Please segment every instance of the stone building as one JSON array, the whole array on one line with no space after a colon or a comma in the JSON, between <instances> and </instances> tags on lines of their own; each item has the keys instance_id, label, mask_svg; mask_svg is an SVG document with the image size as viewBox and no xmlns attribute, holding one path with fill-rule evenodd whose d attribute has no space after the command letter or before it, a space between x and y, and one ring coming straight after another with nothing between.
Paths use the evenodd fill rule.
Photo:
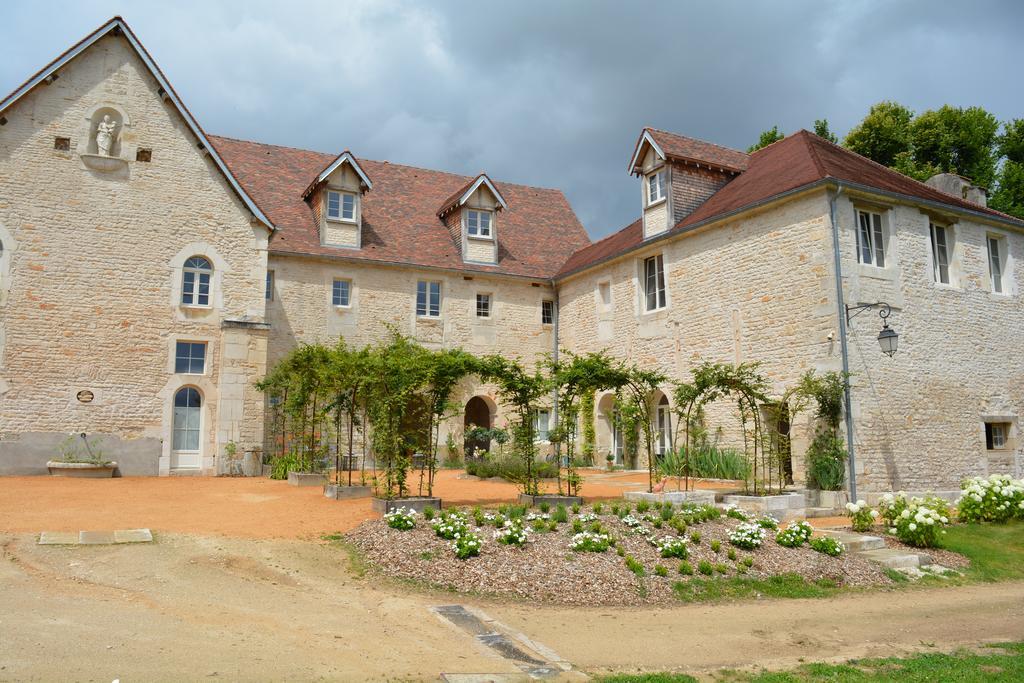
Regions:
<instances>
[{"instance_id":1,"label":"stone building","mask_svg":"<svg viewBox=\"0 0 1024 683\"><path fill-rule=\"evenodd\" d=\"M530 363L556 347L581 352L600 349L683 380L699 361L760 362L779 396L807 369L841 369L843 306L886 302L901 348L891 360L874 341L882 322L871 309L853 315L848 332L858 481L873 490L949 488L966 474L1022 470L1018 418L1024 406L1024 320L1017 263L1024 255L1024 223L984 207L984 195L956 175L925 186L803 131L751 155L654 129L643 130L628 167L642 186L638 221L592 244L561 192L359 158L351 151L327 154L206 135L124 20L114 17L0 101L0 473L40 473L70 432L99 434L124 475L228 472L231 450L255 448L264 442L266 405L253 384L298 343L343 338L355 347L378 341L391 327L429 346L514 355ZM492 388L467 380L457 396L466 409L447 429L502 420ZM621 454L621 439L612 427L613 396L600 396L596 406L599 457ZM811 419L803 414L791 424L793 478L800 482ZM670 386L652 396L662 450L673 432ZM724 409L714 416L728 433L735 421Z\"/></svg>"}]
</instances>

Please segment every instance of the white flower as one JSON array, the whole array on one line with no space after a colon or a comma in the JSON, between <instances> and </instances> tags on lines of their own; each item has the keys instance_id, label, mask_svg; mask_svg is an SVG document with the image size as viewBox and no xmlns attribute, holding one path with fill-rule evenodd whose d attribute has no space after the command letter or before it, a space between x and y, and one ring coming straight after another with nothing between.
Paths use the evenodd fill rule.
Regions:
<instances>
[{"instance_id":1,"label":"white flower","mask_svg":"<svg viewBox=\"0 0 1024 683\"><path fill-rule=\"evenodd\" d=\"M876 510L871 510L870 514L872 518L877 518L879 515L878 511Z\"/></svg>"},{"instance_id":2,"label":"white flower","mask_svg":"<svg viewBox=\"0 0 1024 683\"><path fill-rule=\"evenodd\" d=\"M917 524L912 522L908 525L909 530L911 531L915 531L917 528Z\"/></svg>"}]
</instances>

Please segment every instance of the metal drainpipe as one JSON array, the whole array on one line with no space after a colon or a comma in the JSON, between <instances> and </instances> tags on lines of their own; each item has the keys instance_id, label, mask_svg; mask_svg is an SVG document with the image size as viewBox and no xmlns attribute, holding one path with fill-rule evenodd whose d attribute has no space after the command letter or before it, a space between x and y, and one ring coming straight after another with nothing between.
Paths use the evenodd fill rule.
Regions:
<instances>
[{"instance_id":1,"label":"metal drainpipe","mask_svg":"<svg viewBox=\"0 0 1024 683\"><path fill-rule=\"evenodd\" d=\"M559 321L560 317L558 292L557 287L553 283L553 342L552 359L556 364L559 359ZM552 389L552 406L551 419L556 428L558 427L558 394L557 389ZM560 449L556 456L556 462L560 467L561 453Z\"/></svg>"},{"instance_id":2,"label":"metal drainpipe","mask_svg":"<svg viewBox=\"0 0 1024 683\"><path fill-rule=\"evenodd\" d=\"M847 330L842 279L842 268L836 202L843 190L843 185L837 184L837 191L830 197L830 217L832 225L833 250L835 271L838 321L844 379L844 396L845 402L847 442L849 469L849 482L850 502L857 502L853 422L850 385L848 380L849 370L849 356L847 340Z\"/></svg>"}]
</instances>

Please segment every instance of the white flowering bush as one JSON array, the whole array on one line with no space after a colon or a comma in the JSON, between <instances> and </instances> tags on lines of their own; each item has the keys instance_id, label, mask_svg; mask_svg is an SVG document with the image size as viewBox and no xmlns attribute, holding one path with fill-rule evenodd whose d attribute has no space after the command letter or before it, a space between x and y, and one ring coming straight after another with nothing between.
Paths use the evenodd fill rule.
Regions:
<instances>
[{"instance_id":1,"label":"white flowering bush","mask_svg":"<svg viewBox=\"0 0 1024 683\"><path fill-rule=\"evenodd\" d=\"M468 531L467 521L462 515L456 512L452 512L444 515L433 523L433 529L438 537L448 540L458 539L461 536L465 535Z\"/></svg>"},{"instance_id":2,"label":"white flowering bush","mask_svg":"<svg viewBox=\"0 0 1024 683\"><path fill-rule=\"evenodd\" d=\"M964 522L1005 522L1015 518L1024 520L1024 479L1014 480L1008 475L994 474L987 478L979 477L966 480L961 487L963 493L957 504L959 519Z\"/></svg>"},{"instance_id":3,"label":"white flowering bush","mask_svg":"<svg viewBox=\"0 0 1024 683\"><path fill-rule=\"evenodd\" d=\"M776 534L776 541L779 545L790 548L796 548L801 546L810 540L813 529L808 522L801 520L802 521L791 522L787 527Z\"/></svg>"},{"instance_id":4,"label":"white flowering bush","mask_svg":"<svg viewBox=\"0 0 1024 683\"><path fill-rule=\"evenodd\" d=\"M415 521L416 511L410 508L400 507L389 512L384 515L384 519L389 527L402 531L406 531L415 527Z\"/></svg>"},{"instance_id":5,"label":"white flowering bush","mask_svg":"<svg viewBox=\"0 0 1024 683\"><path fill-rule=\"evenodd\" d=\"M731 544L737 547L748 550L752 550L760 547L766 534L766 530L756 523L742 522L729 533L729 540Z\"/></svg>"},{"instance_id":6,"label":"white flowering bush","mask_svg":"<svg viewBox=\"0 0 1024 683\"><path fill-rule=\"evenodd\" d=\"M941 535L946 534L944 526L949 523L949 506L945 500L935 497L922 498L918 497L907 498L903 493L894 496L886 494L880 504L881 513L887 524L889 533L908 545L925 548L936 546Z\"/></svg>"},{"instance_id":7,"label":"white flowering bush","mask_svg":"<svg viewBox=\"0 0 1024 683\"><path fill-rule=\"evenodd\" d=\"M631 514L628 514L621 518L622 523L634 530L639 528L643 526L643 521L639 518L635 517Z\"/></svg>"},{"instance_id":8,"label":"white flowering bush","mask_svg":"<svg viewBox=\"0 0 1024 683\"><path fill-rule=\"evenodd\" d=\"M830 556L836 557L843 553L845 549L844 545L840 541L828 536L821 536L810 540L809 544L812 549Z\"/></svg>"},{"instance_id":9,"label":"white flowering bush","mask_svg":"<svg viewBox=\"0 0 1024 683\"><path fill-rule=\"evenodd\" d=\"M737 519L741 521L747 521L750 517L745 511L739 508L734 504L730 504L723 507L726 516Z\"/></svg>"},{"instance_id":10,"label":"white flowering bush","mask_svg":"<svg viewBox=\"0 0 1024 683\"><path fill-rule=\"evenodd\" d=\"M758 525L767 530L772 530L774 531L779 529L779 525L777 520L770 516L765 515L757 519L756 521Z\"/></svg>"},{"instance_id":11,"label":"white flowering bush","mask_svg":"<svg viewBox=\"0 0 1024 683\"><path fill-rule=\"evenodd\" d=\"M853 530L859 532L865 532L870 531L880 513L873 509L863 500L859 500L854 503L847 503L846 508L851 520L851 525Z\"/></svg>"},{"instance_id":12,"label":"white flowering bush","mask_svg":"<svg viewBox=\"0 0 1024 683\"><path fill-rule=\"evenodd\" d=\"M545 521L549 521L551 517L550 513L538 512L540 513L530 512L525 515L525 521L529 522L533 522L538 520Z\"/></svg>"},{"instance_id":13,"label":"white flowering bush","mask_svg":"<svg viewBox=\"0 0 1024 683\"><path fill-rule=\"evenodd\" d=\"M467 559L479 555L482 544L482 542L476 534L471 532L466 532L456 536L451 546L458 559Z\"/></svg>"},{"instance_id":14,"label":"white flowering bush","mask_svg":"<svg viewBox=\"0 0 1024 683\"><path fill-rule=\"evenodd\" d=\"M585 524L587 523L591 523L598 520L598 515L592 512L578 515L576 519Z\"/></svg>"},{"instance_id":15,"label":"white flowering bush","mask_svg":"<svg viewBox=\"0 0 1024 683\"><path fill-rule=\"evenodd\" d=\"M573 551L582 552L604 552L610 547L611 539L608 534L588 531L584 531L576 534L572 537L571 547Z\"/></svg>"},{"instance_id":16,"label":"white flowering bush","mask_svg":"<svg viewBox=\"0 0 1024 683\"><path fill-rule=\"evenodd\" d=\"M494 532L494 538L501 544L521 547L525 545L527 541L528 532L523 526L522 522L518 520L507 520L502 528Z\"/></svg>"},{"instance_id":17,"label":"white flowering bush","mask_svg":"<svg viewBox=\"0 0 1024 683\"><path fill-rule=\"evenodd\" d=\"M660 556L664 558L677 558L682 560L688 558L688 551L687 540L682 537L665 537L656 542Z\"/></svg>"}]
</instances>

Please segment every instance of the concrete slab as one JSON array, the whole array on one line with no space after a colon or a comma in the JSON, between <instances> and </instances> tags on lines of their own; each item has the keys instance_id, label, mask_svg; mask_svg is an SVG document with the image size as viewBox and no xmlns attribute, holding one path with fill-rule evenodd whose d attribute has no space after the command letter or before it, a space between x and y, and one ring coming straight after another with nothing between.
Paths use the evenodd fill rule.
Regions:
<instances>
[{"instance_id":1,"label":"concrete slab","mask_svg":"<svg viewBox=\"0 0 1024 683\"><path fill-rule=\"evenodd\" d=\"M114 542L119 544L124 543L136 543L153 542L153 537L151 531L147 528L138 529L114 530Z\"/></svg>"},{"instance_id":2,"label":"concrete slab","mask_svg":"<svg viewBox=\"0 0 1024 683\"><path fill-rule=\"evenodd\" d=\"M932 564L932 557L924 553L909 552L895 549L884 548L857 552L865 558L889 568L900 569L912 567L916 568Z\"/></svg>"},{"instance_id":3,"label":"concrete slab","mask_svg":"<svg viewBox=\"0 0 1024 683\"><path fill-rule=\"evenodd\" d=\"M862 534L850 531L825 529L819 531L819 535L829 536L843 543L848 552L856 552L883 549L886 547L884 539L880 537Z\"/></svg>"},{"instance_id":4,"label":"concrete slab","mask_svg":"<svg viewBox=\"0 0 1024 683\"><path fill-rule=\"evenodd\" d=\"M81 531L79 534L79 539L78 543L81 545L104 544L111 544L115 543L113 531Z\"/></svg>"},{"instance_id":5,"label":"concrete slab","mask_svg":"<svg viewBox=\"0 0 1024 683\"><path fill-rule=\"evenodd\" d=\"M38 542L39 545L57 545L78 544L79 540L79 532L41 532Z\"/></svg>"}]
</instances>

